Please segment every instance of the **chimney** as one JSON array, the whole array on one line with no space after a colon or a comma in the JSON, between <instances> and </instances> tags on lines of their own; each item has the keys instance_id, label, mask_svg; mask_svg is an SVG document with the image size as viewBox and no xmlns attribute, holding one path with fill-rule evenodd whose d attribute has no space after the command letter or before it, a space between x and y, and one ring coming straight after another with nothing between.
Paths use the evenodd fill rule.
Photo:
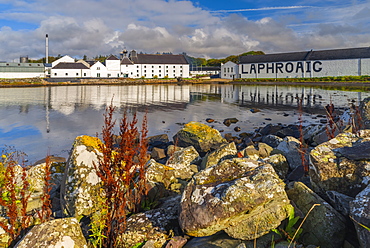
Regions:
<instances>
[{"instance_id":1,"label":"chimney","mask_svg":"<svg viewBox=\"0 0 370 248\"><path fill-rule=\"evenodd\" d=\"M45 43L46 41L46 48L45 46L46 52L45 59L45 63L48 63L48 59L49 53L48 48L49 50L48 45L48 34L46 34L46 38Z\"/></svg>"}]
</instances>

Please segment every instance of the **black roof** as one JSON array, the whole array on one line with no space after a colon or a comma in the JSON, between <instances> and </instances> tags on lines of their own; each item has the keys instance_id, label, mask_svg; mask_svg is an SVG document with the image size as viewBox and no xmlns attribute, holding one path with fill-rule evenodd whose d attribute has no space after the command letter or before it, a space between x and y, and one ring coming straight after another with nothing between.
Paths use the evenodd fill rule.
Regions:
<instances>
[{"instance_id":1,"label":"black roof","mask_svg":"<svg viewBox=\"0 0 370 248\"><path fill-rule=\"evenodd\" d=\"M188 64L187 60L185 59L184 55L161 54L156 55L150 54L137 54L136 56L132 56L130 59L136 64Z\"/></svg>"},{"instance_id":2,"label":"black roof","mask_svg":"<svg viewBox=\"0 0 370 248\"><path fill-rule=\"evenodd\" d=\"M105 60L119 60L115 55L111 55Z\"/></svg>"},{"instance_id":3,"label":"black roof","mask_svg":"<svg viewBox=\"0 0 370 248\"><path fill-rule=\"evenodd\" d=\"M88 67L81 63L67 62L60 62L62 63L59 63L55 66L51 69L89 69Z\"/></svg>"},{"instance_id":4,"label":"black roof","mask_svg":"<svg viewBox=\"0 0 370 248\"><path fill-rule=\"evenodd\" d=\"M129 58L125 57L121 60L121 64L125 65L129 65L133 64L133 63Z\"/></svg>"},{"instance_id":5,"label":"black roof","mask_svg":"<svg viewBox=\"0 0 370 248\"><path fill-rule=\"evenodd\" d=\"M364 47L362 48L335 49L333 50L324 50L314 51L314 50L302 52L279 53L277 54L255 55L242 56L241 55L239 59L240 63L258 63L277 62L296 61L327 60L351 59L364 58L370 58L370 47Z\"/></svg>"}]
</instances>

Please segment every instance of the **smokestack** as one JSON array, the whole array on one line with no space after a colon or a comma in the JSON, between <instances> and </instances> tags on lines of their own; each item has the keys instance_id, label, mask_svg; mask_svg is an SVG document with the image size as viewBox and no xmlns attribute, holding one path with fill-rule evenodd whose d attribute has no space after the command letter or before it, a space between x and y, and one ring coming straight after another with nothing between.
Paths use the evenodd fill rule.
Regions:
<instances>
[{"instance_id":1,"label":"smokestack","mask_svg":"<svg viewBox=\"0 0 370 248\"><path fill-rule=\"evenodd\" d=\"M48 34L46 34L46 42L45 40L46 44L46 48L45 46L46 52L46 56L45 59L46 57L45 63L48 63L48 58L49 54L48 47Z\"/></svg>"}]
</instances>

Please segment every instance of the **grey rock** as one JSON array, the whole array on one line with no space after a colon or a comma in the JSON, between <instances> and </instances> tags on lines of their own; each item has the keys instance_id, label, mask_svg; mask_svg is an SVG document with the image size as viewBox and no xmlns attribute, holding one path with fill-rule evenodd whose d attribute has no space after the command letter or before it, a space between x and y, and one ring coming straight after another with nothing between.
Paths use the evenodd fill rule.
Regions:
<instances>
[{"instance_id":1,"label":"grey rock","mask_svg":"<svg viewBox=\"0 0 370 248\"><path fill-rule=\"evenodd\" d=\"M297 139L293 137L289 136L284 138L282 142L275 148L279 150L280 150L287 159L289 166L292 170L298 167L302 167L302 160L300 152L300 148L301 142Z\"/></svg>"},{"instance_id":2,"label":"grey rock","mask_svg":"<svg viewBox=\"0 0 370 248\"><path fill-rule=\"evenodd\" d=\"M154 147L151 152L151 158L156 159L154 160L159 160L165 158L166 156L165 150L161 148L155 147Z\"/></svg>"},{"instance_id":3,"label":"grey rock","mask_svg":"<svg viewBox=\"0 0 370 248\"><path fill-rule=\"evenodd\" d=\"M314 204L320 204L319 206L315 206L306 219L302 226L303 231L299 241L306 245L313 244L322 247L333 248L342 247L346 232L346 221L342 215L304 184L300 182L296 182L288 185L287 193L290 200L292 200L301 212L306 216Z\"/></svg>"},{"instance_id":4,"label":"grey rock","mask_svg":"<svg viewBox=\"0 0 370 248\"><path fill-rule=\"evenodd\" d=\"M33 227L20 241L15 247L19 248L40 247L49 247L51 248L64 247L87 248L87 243L83 235L81 228L77 219L73 218L67 218L63 219L56 219Z\"/></svg>"},{"instance_id":5,"label":"grey rock","mask_svg":"<svg viewBox=\"0 0 370 248\"><path fill-rule=\"evenodd\" d=\"M97 144L102 144L98 138L87 136L78 136L75 140L66 168L61 188L61 202L64 212L67 216L79 218L83 216L89 216L95 212L95 200L97 197L101 184L100 178L97 176L94 164L98 165L98 157L102 155Z\"/></svg>"},{"instance_id":6,"label":"grey rock","mask_svg":"<svg viewBox=\"0 0 370 248\"><path fill-rule=\"evenodd\" d=\"M339 151L346 151L350 147L356 146L360 143L370 141L370 130L361 130L358 135L350 133L342 133L327 142L325 142L314 148L310 153L310 167L309 174L314 191L320 194L324 195L326 191L335 191L353 197L366 187L370 180L370 159L354 160L349 159L342 155ZM363 156L360 153L359 156Z\"/></svg>"},{"instance_id":7,"label":"grey rock","mask_svg":"<svg viewBox=\"0 0 370 248\"><path fill-rule=\"evenodd\" d=\"M269 145L274 148L276 148L283 140L283 139L275 135L269 134L271 135L263 136L262 141L263 142Z\"/></svg>"},{"instance_id":8,"label":"grey rock","mask_svg":"<svg viewBox=\"0 0 370 248\"><path fill-rule=\"evenodd\" d=\"M366 98L361 102L359 109L360 109L360 111L361 117L363 121L365 128L370 129L370 97Z\"/></svg>"},{"instance_id":9,"label":"grey rock","mask_svg":"<svg viewBox=\"0 0 370 248\"><path fill-rule=\"evenodd\" d=\"M198 169L196 164L200 162L200 158L198 153L193 146L190 146L174 152L174 154L167 160L166 165L167 166L173 168L175 177L178 178L188 180L186 179L191 179L193 175L197 172L198 172Z\"/></svg>"},{"instance_id":10,"label":"grey rock","mask_svg":"<svg viewBox=\"0 0 370 248\"><path fill-rule=\"evenodd\" d=\"M264 160L266 163L270 163L274 168L277 174L280 178L284 180L285 179L289 169L289 167L286 157L281 154L274 154L264 159Z\"/></svg>"},{"instance_id":11,"label":"grey rock","mask_svg":"<svg viewBox=\"0 0 370 248\"><path fill-rule=\"evenodd\" d=\"M360 192L350 204L350 214L354 223L356 230L359 242L361 247L364 248L370 247L370 231L363 226L370 228L370 183L364 190Z\"/></svg>"},{"instance_id":12,"label":"grey rock","mask_svg":"<svg viewBox=\"0 0 370 248\"><path fill-rule=\"evenodd\" d=\"M335 191L327 191L326 194L329 200L329 203L339 212L345 216L348 216L350 211L350 202L354 200L354 198L340 193Z\"/></svg>"},{"instance_id":13,"label":"grey rock","mask_svg":"<svg viewBox=\"0 0 370 248\"><path fill-rule=\"evenodd\" d=\"M211 150L217 149L221 144L227 143L227 141L223 138L218 130L212 128L207 125L197 122L190 122L185 124L184 128L177 132L173 138L175 144L179 146L184 147L192 146L200 153L207 152Z\"/></svg>"},{"instance_id":14,"label":"grey rock","mask_svg":"<svg viewBox=\"0 0 370 248\"><path fill-rule=\"evenodd\" d=\"M212 235L223 229L230 237L246 240L257 238L267 233L273 228L277 227L287 216L288 210L293 207L290 205L284 190L284 184L279 178L271 165L256 161L244 158L235 159L223 161L217 165L208 168L196 174L184 191L181 203L181 210L179 218L180 226L187 235L199 237Z\"/></svg>"},{"instance_id":15,"label":"grey rock","mask_svg":"<svg viewBox=\"0 0 370 248\"><path fill-rule=\"evenodd\" d=\"M231 143L222 145L216 150L208 154L204 157L202 161L201 166L202 169L210 167L214 165L216 165L221 161L227 159L229 159L236 156L237 152L237 150L234 142L229 142Z\"/></svg>"}]
</instances>

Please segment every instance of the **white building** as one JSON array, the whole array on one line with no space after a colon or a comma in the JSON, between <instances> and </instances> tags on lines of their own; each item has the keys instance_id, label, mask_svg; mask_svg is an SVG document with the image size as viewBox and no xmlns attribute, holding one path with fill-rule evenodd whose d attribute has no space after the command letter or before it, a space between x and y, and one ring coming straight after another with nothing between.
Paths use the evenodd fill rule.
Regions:
<instances>
[{"instance_id":1,"label":"white building","mask_svg":"<svg viewBox=\"0 0 370 248\"><path fill-rule=\"evenodd\" d=\"M221 78L230 79L235 79L239 77L239 65L231 61L229 61L226 63L221 65L221 70L220 75L221 73Z\"/></svg>"},{"instance_id":2,"label":"white building","mask_svg":"<svg viewBox=\"0 0 370 248\"><path fill-rule=\"evenodd\" d=\"M239 60L239 71L234 73L236 78L303 78L335 76L355 76L370 75L370 47L366 47L362 48L358 48L342 49L298 52L274 54L260 55L241 56ZM231 75L221 72L221 78L230 78Z\"/></svg>"},{"instance_id":3,"label":"white building","mask_svg":"<svg viewBox=\"0 0 370 248\"><path fill-rule=\"evenodd\" d=\"M113 55L109 56L104 63L98 61L89 66L86 62L82 61L75 62L71 57L66 56L54 62L51 71L51 77L56 78L72 77L79 78L83 77L100 78L117 78L121 77L138 78L166 78L189 77L189 64L183 55L161 54L156 55L150 54L138 54L133 50L127 58L127 51L123 51L120 59Z\"/></svg>"}]
</instances>

